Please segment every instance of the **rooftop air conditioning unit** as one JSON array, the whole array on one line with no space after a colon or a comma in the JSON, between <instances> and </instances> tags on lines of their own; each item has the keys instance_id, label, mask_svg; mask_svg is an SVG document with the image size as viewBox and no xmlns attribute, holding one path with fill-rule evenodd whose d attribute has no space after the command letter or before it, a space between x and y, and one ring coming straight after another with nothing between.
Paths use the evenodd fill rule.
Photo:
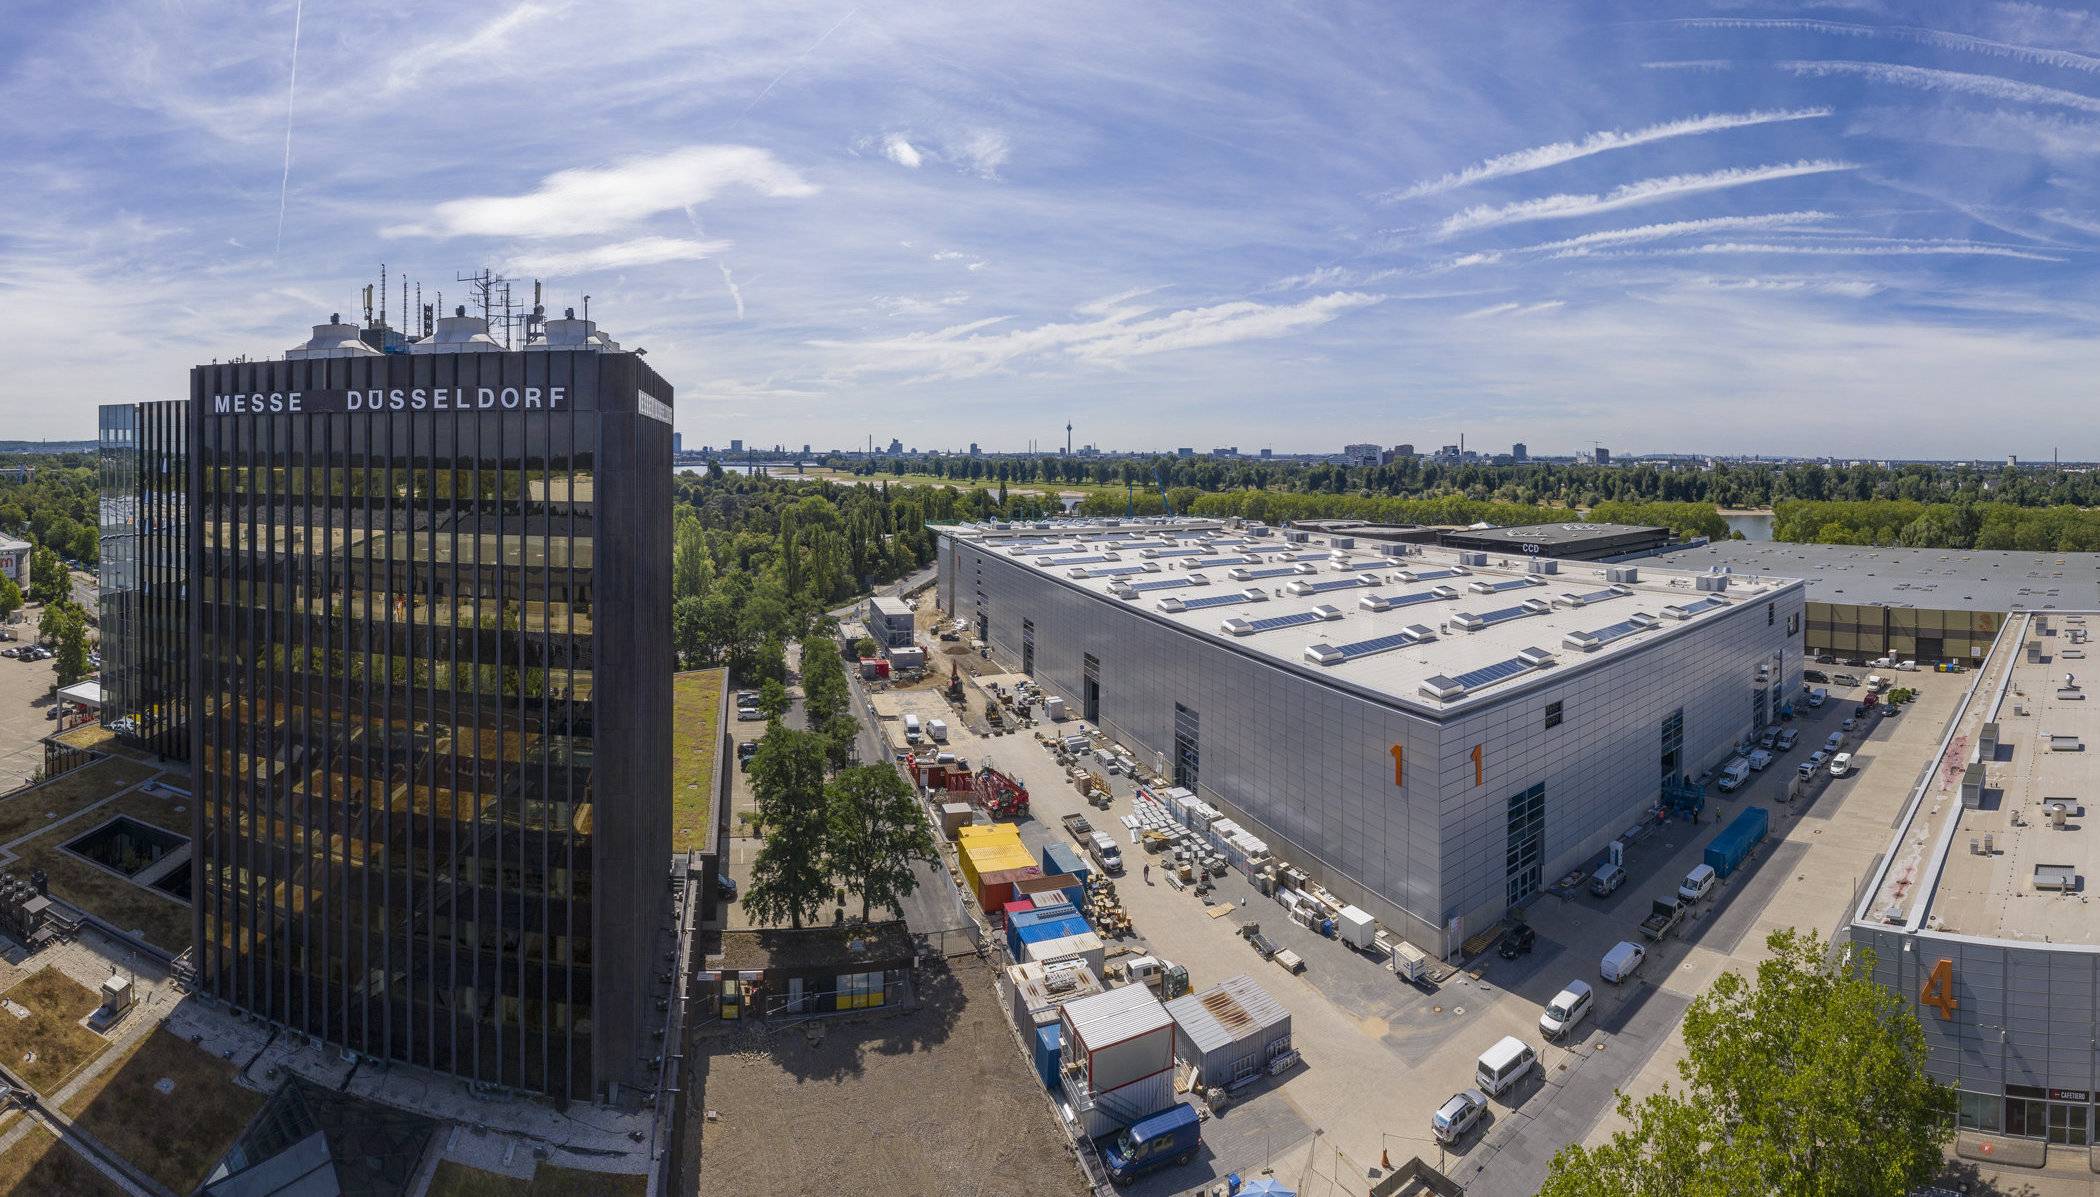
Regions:
<instances>
[{"instance_id":1,"label":"rooftop air conditioning unit","mask_svg":"<svg viewBox=\"0 0 2100 1197\"><path fill-rule=\"evenodd\" d=\"M1460 551L1457 556L1459 565L1469 567L1487 567L1487 554L1482 551Z\"/></svg>"},{"instance_id":2,"label":"rooftop air conditioning unit","mask_svg":"<svg viewBox=\"0 0 2100 1197\"><path fill-rule=\"evenodd\" d=\"M1714 592L1722 592L1728 588L1729 576L1724 574L1701 574L1695 580L1696 588L1701 591Z\"/></svg>"},{"instance_id":3,"label":"rooftop air conditioning unit","mask_svg":"<svg viewBox=\"0 0 2100 1197\"><path fill-rule=\"evenodd\" d=\"M1528 572L1533 575L1551 575L1559 573L1559 563L1551 559L1541 559L1528 562Z\"/></svg>"},{"instance_id":4,"label":"rooftop air conditioning unit","mask_svg":"<svg viewBox=\"0 0 2100 1197\"><path fill-rule=\"evenodd\" d=\"M1639 581L1639 571L1637 567L1631 566L1612 566L1605 569L1605 577L1607 581L1617 584L1629 584Z\"/></svg>"},{"instance_id":5,"label":"rooftop air conditioning unit","mask_svg":"<svg viewBox=\"0 0 2100 1197\"><path fill-rule=\"evenodd\" d=\"M1353 549L1356 543L1355 538L1346 536L1331 536L1328 541L1330 547L1339 550Z\"/></svg>"}]
</instances>

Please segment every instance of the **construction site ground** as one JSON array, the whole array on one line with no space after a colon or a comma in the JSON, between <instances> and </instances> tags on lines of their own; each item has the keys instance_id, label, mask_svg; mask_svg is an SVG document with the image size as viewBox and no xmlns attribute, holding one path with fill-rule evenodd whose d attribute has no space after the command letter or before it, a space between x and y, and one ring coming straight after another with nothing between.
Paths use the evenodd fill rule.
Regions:
<instances>
[{"instance_id":1,"label":"construction site ground","mask_svg":"<svg viewBox=\"0 0 2100 1197\"><path fill-rule=\"evenodd\" d=\"M991 967L971 954L922 966L915 981L919 1004L913 1009L726 1027L701 1039L697 1069L703 1100L699 1197L763 1197L864 1191L871 1184L892 1193L1064 1195L1088 1192L1069 1146L1043 1112L1043 1095L998 1000Z\"/></svg>"},{"instance_id":2,"label":"construction site ground","mask_svg":"<svg viewBox=\"0 0 2100 1197\"><path fill-rule=\"evenodd\" d=\"M951 721L951 748L975 764L992 763L1030 788L1033 815L1018 825L1030 848L1068 839L1058 820L1078 812L1122 842L1130 871L1117 885L1136 936L1110 945L1111 959L1150 951L1186 966L1197 991L1233 973L1247 973L1291 1011L1302 1065L1284 1077L1262 1080L1206 1125L1199 1162L1156 1175L1125 1190L1140 1197L1167 1197L1235 1172L1251 1177L1267 1168L1305 1195L1368 1193L1388 1152L1395 1166L1416 1155L1477 1193L1534 1193L1557 1147L1608 1135L1615 1090L1626 1085L1645 1092L1674 1075L1682 1012L1722 969L1754 969L1768 929L1788 925L1836 933L1890 834L1890 824L1969 678L1915 673L1904 679L1923 695L1905 714L1867 723L1853 747L1861 767L1851 779L1816 781L1800 801L1783 801L1796 764L1851 712L1858 693L1833 690L1831 703L1796 718L1801 744L1742 790L1710 799L1702 820L1654 825L1627 853L1630 880L1609 898L1541 896L1526 912L1539 937L1532 953L1504 962L1490 947L1477 959L1440 964L1434 983L1412 985L1341 943L1289 922L1283 910L1234 871L1217 880L1213 904L1141 874L1149 860L1122 825L1136 783L1113 776L1111 809L1092 808L1036 735L1051 724L986 736L981 688L968 685L969 715ZM1652 897L1671 892L1722 823L1749 804L1773 811L1772 834L1751 858L1652 952L1642 975L1621 987L1600 981L1597 961L1619 940L1632 939ZM1476 1056L1505 1034L1541 1048L1544 1072L1493 1103L1483 1123L1451 1149L1441 1149L1429 1131L1429 1115L1453 1093L1471 1085ZM1570 1044L1545 1044L1537 1028L1543 1007L1567 980L1588 979L1598 991L1596 1012ZM1238 932L1247 921L1305 961L1308 971L1295 977L1259 957ZM934 655L943 678L951 661L972 677L1004 673L1000 665L968 652ZM1069 719L1057 731L1083 730Z\"/></svg>"}]
</instances>

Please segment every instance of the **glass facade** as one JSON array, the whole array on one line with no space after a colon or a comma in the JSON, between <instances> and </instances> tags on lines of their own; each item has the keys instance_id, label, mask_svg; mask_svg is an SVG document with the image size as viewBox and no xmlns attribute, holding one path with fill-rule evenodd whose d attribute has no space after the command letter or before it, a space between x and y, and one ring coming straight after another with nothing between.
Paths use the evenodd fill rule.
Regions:
<instances>
[{"instance_id":1,"label":"glass facade","mask_svg":"<svg viewBox=\"0 0 2100 1197\"><path fill-rule=\"evenodd\" d=\"M568 1098L606 1097L609 1084L647 1084L669 851L669 389L629 354L539 352L279 362L200 368L193 375L191 634L198 820L195 871L198 973L207 992L333 1044L486 1082ZM334 395L436 393L561 394L567 403L537 410L498 402L470 410L347 410ZM244 414L220 398L302 391L308 410Z\"/></svg>"},{"instance_id":2,"label":"glass facade","mask_svg":"<svg viewBox=\"0 0 2100 1197\"><path fill-rule=\"evenodd\" d=\"M189 759L187 616L187 402L103 405L98 418L98 462L100 478L98 618L103 656L104 724L123 741L173 760Z\"/></svg>"}]
</instances>

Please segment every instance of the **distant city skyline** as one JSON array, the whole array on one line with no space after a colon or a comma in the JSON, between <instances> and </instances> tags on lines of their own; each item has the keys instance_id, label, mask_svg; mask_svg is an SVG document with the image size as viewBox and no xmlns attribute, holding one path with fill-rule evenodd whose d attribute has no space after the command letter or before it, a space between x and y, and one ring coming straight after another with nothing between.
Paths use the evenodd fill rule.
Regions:
<instances>
[{"instance_id":1,"label":"distant city skyline","mask_svg":"<svg viewBox=\"0 0 2100 1197\"><path fill-rule=\"evenodd\" d=\"M1852 8L1816 20L1756 18L1693 4L1637 21L1595 2L1533 9L1520 38L1464 9L1401 10L1363 0L1305 10L1187 5L1150 22L1108 4L1059 5L988 21L975 9L887 11L838 2L769 5L699 20L668 0L597 6L202 9L177 22L139 0L30 8L0 57L0 165L13 217L0 261L12 339L32 350L0 385L0 413L23 438L91 436L89 405L54 398L159 398L188 361L279 354L331 311L349 311L380 262L433 281L482 266L547 280L550 310L588 300L605 330L681 380L678 429L695 444L733 426L753 442L860 444L872 424L923 446L960 424L985 445L1056 444L1068 419L1096 444L1324 446L1461 424L1478 443L1900 457L2005 456L2100 457L2087 409L2100 365L2100 221L2087 215L2100 188L2100 20L2043 6L2002 5L1900 18ZM561 87L547 86L550 59L583 34L603 53L561 61Z\"/></svg>"}]
</instances>

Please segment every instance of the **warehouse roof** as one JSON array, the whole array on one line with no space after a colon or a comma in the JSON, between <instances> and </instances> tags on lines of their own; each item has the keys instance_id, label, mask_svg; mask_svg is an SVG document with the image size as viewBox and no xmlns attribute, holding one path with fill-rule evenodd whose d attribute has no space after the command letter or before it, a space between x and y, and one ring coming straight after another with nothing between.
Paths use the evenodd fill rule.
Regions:
<instances>
[{"instance_id":1,"label":"warehouse roof","mask_svg":"<svg viewBox=\"0 0 2100 1197\"><path fill-rule=\"evenodd\" d=\"M913 610L911 604L900 598L888 596L876 596L871 599L871 606L877 613L887 617L904 618L911 617Z\"/></svg>"},{"instance_id":2,"label":"warehouse roof","mask_svg":"<svg viewBox=\"0 0 2100 1197\"><path fill-rule=\"evenodd\" d=\"M1996 612L2033 609L2100 610L2100 554L1981 550L1889 548L1721 540L1648 560L1671 568L1708 569L1716 566L1757 573L1777 573L1806 579L1808 600L1817 602Z\"/></svg>"},{"instance_id":3,"label":"warehouse roof","mask_svg":"<svg viewBox=\"0 0 2100 1197\"><path fill-rule=\"evenodd\" d=\"M1530 525L1459 530L1456 534L1464 536L1470 540L1505 543L1520 551L1529 544L1549 548L1584 544L1604 538L1642 534L1667 534L1667 528L1609 523L1567 522Z\"/></svg>"},{"instance_id":4,"label":"warehouse roof","mask_svg":"<svg viewBox=\"0 0 2100 1197\"><path fill-rule=\"evenodd\" d=\"M1087 592L1109 604L1346 688L1440 716L1598 661L1633 652L1719 618L1738 604L1765 599L1799 583L1794 579L1737 574L1726 579L1652 567L1503 557L1493 553L1390 543L1347 545L1346 534L1278 533L1257 525L1229 528L1212 521L1155 519L1138 521L1061 521L1029 526L976 524L941 527L948 534L974 540L1052 583Z\"/></svg>"},{"instance_id":5,"label":"warehouse roof","mask_svg":"<svg viewBox=\"0 0 2100 1197\"><path fill-rule=\"evenodd\" d=\"M2100 930L2085 899L2100 876L2100 828L2089 815L2088 798L2100 783L2100 705L2087 698L2100 676L2086 671L2088 630L2100 629L2100 613L2033 613L2009 620L1948 730L1937 768L1927 770L1860 916L1862 922L2002 940L2100 944ZM2051 808L2063 804L2061 826Z\"/></svg>"},{"instance_id":6,"label":"warehouse roof","mask_svg":"<svg viewBox=\"0 0 2100 1197\"><path fill-rule=\"evenodd\" d=\"M1078 998L1064 1004L1062 1017L1073 1029L1075 1045L1095 1050L1175 1025L1166 1010L1148 988L1140 985L1130 985Z\"/></svg>"}]
</instances>

